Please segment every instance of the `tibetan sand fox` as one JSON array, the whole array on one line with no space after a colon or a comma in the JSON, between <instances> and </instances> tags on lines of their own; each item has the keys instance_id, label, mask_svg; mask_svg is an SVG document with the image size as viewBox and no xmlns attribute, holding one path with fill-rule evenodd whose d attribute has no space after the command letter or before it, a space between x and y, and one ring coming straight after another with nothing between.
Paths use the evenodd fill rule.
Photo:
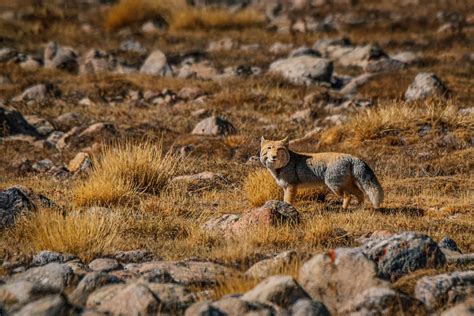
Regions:
<instances>
[{"instance_id":1,"label":"tibetan sand fox","mask_svg":"<svg viewBox=\"0 0 474 316\"><path fill-rule=\"evenodd\" d=\"M327 152L328 153L297 153L288 149L288 138L278 141L267 140L261 137L260 162L268 169L275 179L277 183L284 191L284 201L290 204L293 202L298 187L310 186L324 183L334 193L338 196L343 197L343 210L349 206L351 195L355 196L359 204L363 202L365 193L368 197L374 208L378 208L383 201L384 195L383 190L374 173L370 167L362 160L354 156L347 154Z\"/></svg>"}]
</instances>

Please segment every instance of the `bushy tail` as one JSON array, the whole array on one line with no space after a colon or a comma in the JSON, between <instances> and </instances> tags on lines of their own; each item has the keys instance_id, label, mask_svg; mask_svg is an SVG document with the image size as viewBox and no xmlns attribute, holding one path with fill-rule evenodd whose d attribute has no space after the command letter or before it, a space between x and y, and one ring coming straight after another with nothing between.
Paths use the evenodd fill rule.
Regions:
<instances>
[{"instance_id":1,"label":"bushy tail","mask_svg":"<svg viewBox=\"0 0 474 316\"><path fill-rule=\"evenodd\" d=\"M373 171L363 160L358 160L353 163L353 175L355 179L357 185L359 189L366 193L374 208L378 208L383 201L384 197L384 193L382 188Z\"/></svg>"}]
</instances>

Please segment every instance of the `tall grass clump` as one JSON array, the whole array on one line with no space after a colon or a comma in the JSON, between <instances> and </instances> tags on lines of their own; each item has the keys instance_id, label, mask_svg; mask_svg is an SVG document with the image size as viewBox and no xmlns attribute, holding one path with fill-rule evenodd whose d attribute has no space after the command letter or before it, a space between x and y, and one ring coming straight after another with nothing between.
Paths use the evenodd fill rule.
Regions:
<instances>
[{"instance_id":1,"label":"tall grass clump","mask_svg":"<svg viewBox=\"0 0 474 316\"><path fill-rule=\"evenodd\" d=\"M258 169L251 172L245 179L243 185L243 189L247 198L253 206L261 206L269 200L277 200L282 198L282 190L278 186L275 181L275 180L271 175L266 169Z\"/></svg>"},{"instance_id":2,"label":"tall grass clump","mask_svg":"<svg viewBox=\"0 0 474 316\"><path fill-rule=\"evenodd\" d=\"M183 166L183 160L179 154L169 151L165 153L161 142L144 141L139 143L127 142L118 145L106 147L100 156L94 158L94 167L89 177L77 185L73 190L75 201L78 206L89 206L93 205L108 206L130 202L141 193L159 193Z\"/></svg>"},{"instance_id":3,"label":"tall grass clump","mask_svg":"<svg viewBox=\"0 0 474 316\"><path fill-rule=\"evenodd\" d=\"M118 229L120 226L120 221L116 214L102 214L98 212L71 212L64 214L56 210L46 209L42 209L20 219L11 233L18 239L20 243L24 243L31 251L35 252L46 250L75 254L83 260L88 261L101 254L110 251L118 240Z\"/></svg>"},{"instance_id":4,"label":"tall grass clump","mask_svg":"<svg viewBox=\"0 0 474 316\"><path fill-rule=\"evenodd\" d=\"M107 31L114 31L122 27L145 22L146 20L162 19L169 23L172 18L174 11L181 10L186 6L185 0L159 0L161 1L153 0L122 0L109 9L105 17L104 26Z\"/></svg>"}]
</instances>

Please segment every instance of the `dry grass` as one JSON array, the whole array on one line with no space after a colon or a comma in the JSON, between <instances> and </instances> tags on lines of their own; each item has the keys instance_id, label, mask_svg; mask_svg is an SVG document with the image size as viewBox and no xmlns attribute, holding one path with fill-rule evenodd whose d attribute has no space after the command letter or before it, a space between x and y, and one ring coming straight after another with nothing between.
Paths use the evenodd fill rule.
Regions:
<instances>
[{"instance_id":1,"label":"dry grass","mask_svg":"<svg viewBox=\"0 0 474 316\"><path fill-rule=\"evenodd\" d=\"M7 234L14 240L28 249L22 249L27 252L31 251L35 252L43 250L48 250L74 254L87 262L96 256L112 250L118 238L118 229L120 225L120 221L116 220L116 215L112 213L103 214L91 211L81 213L79 212L72 212L65 214L59 211L50 209L43 209L31 215L21 218L12 231Z\"/></svg>"},{"instance_id":2,"label":"dry grass","mask_svg":"<svg viewBox=\"0 0 474 316\"><path fill-rule=\"evenodd\" d=\"M263 205L266 201L271 200L276 200L281 199L282 195L282 189L278 187L274 179L269 172L265 169L257 169L257 170L250 172L245 179L243 183L243 190L247 198L253 206L259 206Z\"/></svg>"},{"instance_id":3,"label":"dry grass","mask_svg":"<svg viewBox=\"0 0 474 316\"><path fill-rule=\"evenodd\" d=\"M133 202L133 198L142 193L146 192L157 193L177 174L178 170L183 169L183 159L177 154L170 151L165 153L162 147L162 143L147 141L135 143L129 141L119 145L106 147L100 157L94 159L94 167L89 177L77 185L73 191L75 203L79 206L87 206L96 205L107 206L119 204L126 202Z\"/></svg>"},{"instance_id":4,"label":"dry grass","mask_svg":"<svg viewBox=\"0 0 474 316\"><path fill-rule=\"evenodd\" d=\"M122 27L144 22L147 20L162 19L169 22L173 15L174 11L185 8L186 6L185 2L180 0L176 1L166 0L155 1L151 0L121 0L120 2L109 9L105 18L104 26L107 31L114 31Z\"/></svg>"},{"instance_id":5,"label":"dry grass","mask_svg":"<svg viewBox=\"0 0 474 316\"><path fill-rule=\"evenodd\" d=\"M262 26L265 21L264 16L258 11L251 9L246 9L236 12L230 12L229 10L208 8L202 9L188 8L184 10L176 12L171 26L173 30L225 30L234 29L241 30L241 29L258 27Z\"/></svg>"},{"instance_id":6,"label":"dry grass","mask_svg":"<svg viewBox=\"0 0 474 316\"><path fill-rule=\"evenodd\" d=\"M378 139L391 134L407 131L416 131L425 124L433 130L448 127L454 129L460 128L465 129L470 129L474 128L474 115L472 112L468 114L463 114L459 112L459 108L454 104L450 102L446 103L439 101L432 100L413 104L397 101L384 103L374 108L370 108L352 117L346 124L332 128L324 132L321 138L323 144L329 144L337 142L342 139L356 144L366 140Z\"/></svg>"}]
</instances>

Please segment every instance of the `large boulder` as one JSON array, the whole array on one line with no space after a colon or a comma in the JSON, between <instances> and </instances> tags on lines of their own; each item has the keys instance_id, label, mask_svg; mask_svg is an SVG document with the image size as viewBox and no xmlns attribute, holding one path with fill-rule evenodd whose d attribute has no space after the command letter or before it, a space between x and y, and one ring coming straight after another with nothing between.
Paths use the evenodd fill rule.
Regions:
<instances>
[{"instance_id":1,"label":"large boulder","mask_svg":"<svg viewBox=\"0 0 474 316\"><path fill-rule=\"evenodd\" d=\"M474 297L474 271L463 271L461 272L454 272L433 276L427 276L420 279L416 284L415 293L416 298L423 302L429 311L434 311L439 308L444 307L458 303L469 297Z\"/></svg>"},{"instance_id":2,"label":"large boulder","mask_svg":"<svg viewBox=\"0 0 474 316\"><path fill-rule=\"evenodd\" d=\"M395 280L402 276L419 269L424 268L437 268L443 266L446 262L445 257L435 241L425 235L414 232L403 232L387 238L375 238L370 240L361 247L362 251L378 265L378 275L382 278L391 280Z\"/></svg>"},{"instance_id":3,"label":"large boulder","mask_svg":"<svg viewBox=\"0 0 474 316\"><path fill-rule=\"evenodd\" d=\"M320 302L309 299L300 299L294 304L290 307L289 312L290 310L290 315L295 316L329 316L330 314L328 310L325 305Z\"/></svg>"},{"instance_id":4,"label":"large boulder","mask_svg":"<svg viewBox=\"0 0 474 316\"><path fill-rule=\"evenodd\" d=\"M309 295L301 288L291 276L276 275L269 277L261 282L252 289L244 294L241 299L248 301L252 301L264 303L272 303L282 307L287 307L293 304L300 299L310 299Z\"/></svg>"},{"instance_id":5,"label":"large boulder","mask_svg":"<svg viewBox=\"0 0 474 316\"><path fill-rule=\"evenodd\" d=\"M332 77L333 69L333 65L332 60L305 55L278 60L272 63L269 68L271 72L277 73L294 83L309 85L320 82L330 82Z\"/></svg>"},{"instance_id":6,"label":"large boulder","mask_svg":"<svg viewBox=\"0 0 474 316\"><path fill-rule=\"evenodd\" d=\"M418 73L414 80L407 89L405 93L405 101L413 101L420 100L432 97L445 97L449 94L449 90L445 84L433 73Z\"/></svg>"},{"instance_id":7,"label":"large boulder","mask_svg":"<svg viewBox=\"0 0 474 316\"><path fill-rule=\"evenodd\" d=\"M78 69L78 55L73 49L69 47L65 47L60 45L55 42L49 42L46 47L44 53L44 64L45 68L57 69L64 70L70 72L76 72Z\"/></svg>"},{"instance_id":8,"label":"large boulder","mask_svg":"<svg viewBox=\"0 0 474 316\"><path fill-rule=\"evenodd\" d=\"M198 123L197 123L192 132L192 134L198 135L221 136L225 135L234 134L236 131L235 127L228 121L220 117L216 116L212 116L202 120Z\"/></svg>"},{"instance_id":9,"label":"large boulder","mask_svg":"<svg viewBox=\"0 0 474 316\"><path fill-rule=\"evenodd\" d=\"M0 137L11 135L19 134L23 134L33 136L41 136L35 128L35 127L28 123L26 119L22 115L22 114L13 108L9 107L0 106Z\"/></svg>"},{"instance_id":10,"label":"large boulder","mask_svg":"<svg viewBox=\"0 0 474 316\"><path fill-rule=\"evenodd\" d=\"M120 265L116 259L106 258L98 258L93 260L93 261L89 263L89 268L93 271L103 272L107 272L115 270L121 267L120 266Z\"/></svg>"},{"instance_id":11,"label":"large boulder","mask_svg":"<svg viewBox=\"0 0 474 316\"><path fill-rule=\"evenodd\" d=\"M336 313L342 306L345 303L368 288L382 286L386 283L377 277L377 272L376 265L361 252L356 249L342 248L338 248L315 256L304 264L300 269L298 280L301 285L311 297L315 300L323 302L332 313Z\"/></svg>"},{"instance_id":12,"label":"large boulder","mask_svg":"<svg viewBox=\"0 0 474 316\"><path fill-rule=\"evenodd\" d=\"M3 306L6 310L10 311L17 310L28 303L41 297L46 295L59 293L59 290L57 288L53 288L38 282L32 282L24 280L18 280L20 281L9 282L6 284L0 286L0 306Z\"/></svg>"},{"instance_id":13,"label":"large boulder","mask_svg":"<svg viewBox=\"0 0 474 316\"><path fill-rule=\"evenodd\" d=\"M173 313L182 312L196 301L196 295L182 285L174 284L147 283L146 285L153 293L157 297L160 302L160 307L162 311Z\"/></svg>"},{"instance_id":14,"label":"large boulder","mask_svg":"<svg viewBox=\"0 0 474 316\"><path fill-rule=\"evenodd\" d=\"M345 315L422 315L426 314L425 308L421 302L404 294L398 292L392 289L385 287L373 287L364 291L345 304L343 308L340 310L340 314Z\"/></svg>"},{"instance_id":15,"label":"large boulder","mask_svg":"<svg viewBox=\"0 0 474 316\"><path fill-rule=\"evenodd\" d=\"M155 50L149 55L140 69L140 73L156 76L171 76L173 72L171 67L168 63L167 59L164 53L159 50Z\"/></svg>"}]
</instances>

